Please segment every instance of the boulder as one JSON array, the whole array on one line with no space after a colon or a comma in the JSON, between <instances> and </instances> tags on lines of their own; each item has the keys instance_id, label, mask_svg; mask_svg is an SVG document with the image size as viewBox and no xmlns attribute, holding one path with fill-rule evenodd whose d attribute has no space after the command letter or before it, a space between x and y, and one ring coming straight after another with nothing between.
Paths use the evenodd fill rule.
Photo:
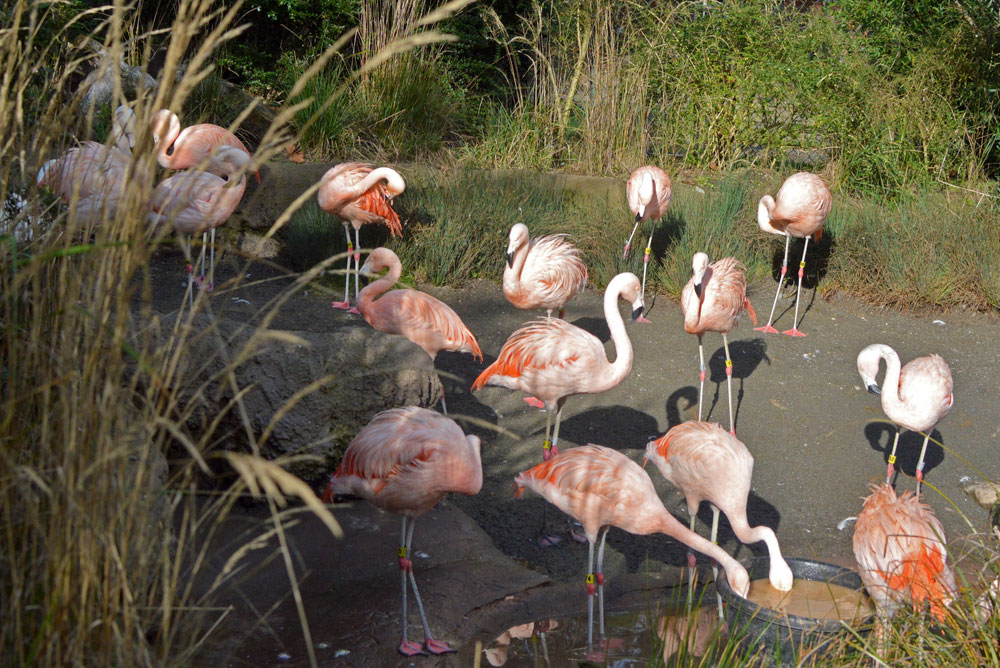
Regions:
<instances>
[{"instance_id":1,"label":"boulder","mask_svg":"<svg viewBox=\"0 0 1000 668\"><path fill-rule=\"evenodd\" d=\"M987 481L978 482L972 483L964 487L964 491L975 500L977 504L986 509L990 509L995 504L1000 502L1000 484Z\"/></svg>"},{"instance_id":2,"label":"boulder","mask_svg":"<svg viewBox=\"0 0 1000 668\"><path fill-rule=\"evenodd\" d=\"M251 437L260 445L260 455L268 459L295 457L284 467L311 484L324 480L334 469L351 439L376 413L389 408L413 405L433 407L443 391L429 355L404 337L387 335L367 327L354 326L331 332L296 331L286 333L301 340L297 343L281 336L262 336L256 328L233 320L196 317L193 338L185 344L186 370L177 376L186 379L180 395L188 402L198 402L187 421L189 432L199 439L210 430L207 440L226 448L252 452ZM275 416L279 416L263 443L259 443ZM235 393L240 392L241 408L233 404ZM232 367L231 378L224 373ZM257 343L250 342L256 332Z\"/></svg>"}]
</instances>

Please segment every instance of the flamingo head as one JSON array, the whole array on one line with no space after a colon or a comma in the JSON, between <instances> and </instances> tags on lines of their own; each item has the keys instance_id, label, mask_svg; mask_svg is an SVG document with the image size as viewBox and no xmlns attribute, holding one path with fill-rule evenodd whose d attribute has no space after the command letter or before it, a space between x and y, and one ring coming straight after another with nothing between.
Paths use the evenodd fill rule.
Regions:
<instances>
[{"instance_id":1,"label":"flamingo head","mask_svg":"<svg viewBox=\"0 0 1000 668\"><path fill-rule=\"evenodd\" d=\"M177 115L168 109L160 109L153 116L150 122L154 144L158 144L161 140L166 142L169 145L180 132L180 121Z\"/></svg>"},{"instance_id":2,"label":"flamingo head","mask_svg":"<svg viewBox=\"0 0 1000 668\"><path fill-rule=\"evenodd\" d=\"M527 226L521 223L517 223L510 229L509 240L509 244L506 253L506 259L508 267L513 267L513 261L515 252L523 245L529 241L530 237Z\"/></svg>"},{"instance_id":3,"label":"flamingo head","mask_svg":"<svg viewBox=\"0 0 1000 668\"><path fill-rule=\"evenodd\" d=\"M362 275L377 275L392 264L394 258L396 263L399 263L398 257L392 250L384 247L379 247L372 251L368 256L360 271Z\"/></svg>"},{"instance_id":4,"label":"flamingo head","mask_svg":"<svg viewBox=\"0 0 1000 668\"><path fill-rule=\"evenodd\" d=\"M251 165L251 158L249 154L238 148L224 145L218 147L213 151L205 170L228 180L230 185L238 182Z\"/></svg>"},{"instance_id":5,"label":"flamingo head","mask_svg":"<svg viewBox=\"0 0 1000 668\"><path fill-rule=\"evenodd\" d=\"M699 299L702 299L702 292L704 276L708 267L709 259L707 254L703 252L697 252L693 257L692 263L693 275L693 284L695 292Z\"/></svg>"},{"instance_id":6,"label":"flamingo head","mask_svg":"<svg viewBox=\"0 0 1000 668\"><path fill-rule=\"evenodd\" d=\"M731 569L727 569L727 579L733 591L742 597L746 598L749 593L749 575L745 568L737 562Z\"/></svg>"},{"instance_id":7,"label":"flamingo head","mask_svg":"<svg viewBox=\"0 0 1000 668\"><path fill-rule=\"evenodd\" d=\"M881 390L876 380L880 367L880 363L883 356L883 348L888 348L882 344L873 344L868 346L859 353L857 359L857 368L865 387L869 393L876 395L881 395Z\"/></svg>"},{"instance_id":8,"label":"flamingo head","mask_svg":"<svg viewBox=\"0 0 1000 668\"><path fill-rule=\"evenodd\" d=\"M772 227L770 223L771 219L771 215L775 206L775 200L769 195L763 195L759 201L757 217L759 226L764 232L776 233L780 231Z\"/></svg>"},{"instance_id":9,"label":"flamingo head","mask_svg":"<svg viewBox=\"0 0 1000 668\"><path fill-rule=\"evenodd\" d=\"M632 315L633 320L637 320L642 314L644 310L644 306L641 282L635 275L629 272L625 272L616 276L609 284L607 290L608 292L617 289L618 297L631 303L633 308Z\"/></svg>"}]
</instances>

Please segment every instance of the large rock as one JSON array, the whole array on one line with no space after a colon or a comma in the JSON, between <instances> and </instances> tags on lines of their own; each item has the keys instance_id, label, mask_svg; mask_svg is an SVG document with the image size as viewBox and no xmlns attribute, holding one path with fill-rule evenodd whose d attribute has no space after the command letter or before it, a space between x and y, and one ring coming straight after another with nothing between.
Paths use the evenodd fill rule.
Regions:
<instances>
[{"instance_id":1,"label":"large rock","mask_svg":"<svg viewBox=\"0 0 1000 668\"><path fill-rule=\"evenodd\" d=\"M199 332L185 347L187 383L180 396L198 403L187 422L189 430L198 439L210 428L213 432L208 439L227 448L251 452L250 432L258 444L275 417L280 415L260 449L265 458L309 455L286 464L286 469L314 484L330 474L350 440L377 413L388 408L412 405L432 407L441 395L441 385L428 354L403 337L386 335L366 327L351 327L332 332L289 332L306 343L296 343L257 334L259 343L249 343L256 328L223 319L196 318L194 331ZM237 392L241 392L241 408L232 404ZM229 360L237 360L230 379L223 373L234 364Z\"/></svg>"}]
</instances>

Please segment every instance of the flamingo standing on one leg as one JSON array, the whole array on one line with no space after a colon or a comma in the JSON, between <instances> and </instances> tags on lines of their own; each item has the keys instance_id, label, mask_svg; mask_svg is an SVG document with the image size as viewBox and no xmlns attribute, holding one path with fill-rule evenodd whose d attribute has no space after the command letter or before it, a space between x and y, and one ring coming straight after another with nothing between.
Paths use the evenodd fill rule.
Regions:
<instances>
[{"instance_id":1,"label":"flamingo standing on one leg","mask_svg":"<svg viewBox=\"0 0 1000 668\"><path fill-rule=\"evenodd\" d=\"M702 501L709 501L713 512L711 542L717 543L719 510L725 513L737 538L744 543L765 542L770 556L769 580L773 588L788 592L793 586L793 573L783 558L774 531L767 526L749 527L746 510L751 484L754 459L744 443L715 423L689 421L674 426L664 436L647 444L645 457L654 463L667 480L683 492L686 498L690 519L690 528L693 532L698 509ZM689 553L689 604L693 580L694 556Z\"/></svg>"},{"instance_id":2,"label":"flamingo standing on one leg","mask_svg":"<svg viewBox=\"0 0 1000 668\"><path fill-rule=\"evenodd\" d=\"M946 540L943 528L930 507L919 500L919 495L906 490L898 498L890 483L871 485L872 493L864 501L864 506L856 521L853 539L853 551L859 567L860 576L875 605L881 625L891 618L902 604L909 601L916 611L926 600L934 617L943 621L945 617L944 607L950 604L957 591L955 576L947 562Z\"/></svg>"},{"instance_id":3,"label":"flamingo standing on one leg","mask_svg":"<svg viewBox=\"0 0 1000 668\"><path fill-rule=\"evenodd\" d=\"M359 496L384 510L402 515L402 533L397 554L401 575L402 603L402 639L398 650L407 657L425 653L438 654L454 651L449 645L432 637L417 587L410 556L415 518L430 510L450 491L473 496L480 491L483 479L479 437L465 434L454 421L433 411L413 406L382 411L351 441L340 465L329 481L322 499L329 504L335 495L347 494ZM425 635L423 645L407 639L407 575L412 587Z\"/></svg>"},{"instance_id":4,"label":"flamingo standing on one leg","mask_svg":"<svg viewBox=\"0 0 1000 668\"><path fill-rule=\"evenodd\" d=\"M164 180L154 189L149 202L150 210L147 217L148 222L153 225L169 221L177 232L187 236L185 254L189 278L188 289L191 289L193 268L190 248L192 235L211 233L211 259L208 283L204 279L204 254L202 258L202 276L200 282L207 292L214 288L214 255L215 229L227 221L239 203L244 193L246 184L246 172L251 160L249 154L237 148L226 146L217 149L212 155L206 171L194 170L180 172Z\"/></svg>"},{"instance_id":5,"label":"flamingo standing on one leg","mask_svg":"<svg viewBox=\"0 0 1000 668\"><path fill-rule=\"evenodd\" d=\"M168 109L159 109L151 120L152 136L157 149L157 161L163 168L179 170L197 166L206 162L214 150L222 146L229 146L250 154L243 142L230 131L218 125L207 123L192 125L181 130L181 124L177 115ZM257 182L260 182L259 172L254 172Z\"/></svg>"},{"instance_id":6,"label":"flamingo standing on one leg","mask_svg":"<svg viewBox=\"0 0 1000 668\"><path fill-rule=\"evenodd\" d=\"M727 334L737 327L742 312L748 311L756 325L756 314L746 294L747 283L742 264L734 258L724 258L710 264L706 253L697 252L692 259L693 275L682 291L681 304L686 332L697 335L699 342L700 381L698 411L698 420L702 419L702 402L706 368L702 341L704 333L710 331L722 333L726 355L726 372L729 395L730 433L735 435L732 396L732 361L728 347Z\"/></svg>"},{"instance_id":7,"label":"flamingo standing on one leg","mask_svg":"<svg viewBox=\"0 0 1000 668\"><path fill-rule=\"evenodd\" d=\"M525 488L531 489L582 524L589 546L587 575L588 605L588 653L591 649L593 634L593 599L596 584L599 601L600 637L604 639L603 588L603 556L607 529L614 526L637 535L664 533L713 558L724 566L730 586L743 597L747 594L749 586L748 572L737 561L723 550L685 527L672 516L663 505L648 475L641 467L622 453L606 447L591 444L566 450L515 477L516 495L520 496ZM600 536L596 573L594 569L594 546Z\"/></svg>"},{"instance_id":8,"label":"flamingo standing on one leg","mask_svg":"<svg viewBox=\"0 0 1000 668\"><path fill-rule=\"evenodd\" d=\"M588 276L586 267L577 248L566 239L566 235L551 235L530 239L527 226L518 222L510 230L505 269L503 273L503 292L508 301L519 309L545 308L549 320L553 310L558 309L560 319L564 316L564 305L586 286Z\"/></svg>"},{"instance_id":9,"label":"flamingo standing on one leg","mask_svg":"<svg viewBox=\"0 0 1000 668\"><path fill-rule=\"evenodd\" d=\"M950 366L938 355L934 354L912 360L900 369L899 355L889 346L882 344L872 344L861 351L857 358L857 369L868 391L881 397L883 411L897 426L892 450L888 462L886 482L890 482L894 472L900 427L923 433L925 437L916 470L918 495L923 479L924 458L930 434L936 424L948 414L953 404L953 382ZM876 381L881 359L886 360L886 372L882 391Z\"/></svg>"},{"instance_id":10,"label":"flamingo standing on one leg","mask_svg":"<svg viewBox=\"0 0 1000 668\"><path fill-rule=\"evenodd\" d=\"M343 302L333 302L333 307L357 313L357 309L350 306L349 293L352 253L356 271L360 264L360 248L359 231L362 224L383 223L387 225L393 238L402 233L401 221L391 205L393 197L405 191L405 182L399 173L388 167L375 168L370 164L355 162L337 164L323 175L317 195L319 205L323 210L336 216L342 220L347 240L348 253L346 270L345 295ZM355 301L358 301L359 277L355 273ZM355 237L352 243L348 228L348 224L354 227Z\"/></svg>"},{"instance_id":11,"label":"flamingo standing on one leg","mask_svg":"<svg viewBox=\"0 0 1000 668\"><path fill-rule=\"evenodd\" d=\"M402 335L425 350L434 359L439 351L444 350L471 353L478 360L482 360L482 354L475 337L458 316L447 304L428 294L413 289L400 289L387 292L398 280L402 271L401 261L392 250L380 246L371 253L361 269L361 273L375 274L388 267L388 274L362 289L358 302L361 315L373 328L386 333ZM442 390L442 410L446 413L445 397ZM385 292L380 299L375 298Z\"/></svg>"},{"instance_id":12,"label":"flamingo standing on one leg","mask_svg":"<svg viewBox=\"0 0 1000 668\"><path fill-rule=\"evenodd\" d=\"M810 236L818 242L821 236L825 220L831 209L832 203L830 192L824 181L817 175L807 172L799 172L790 176L784 181L775 198L765 194L760 200L758 207L758 223L760 228L766 232L786 235L785 253L776 293L767 325L755 328L759 331L778 333L772 325L776 304L780 295L787 269L788 256L791 237L805 238L802 259L799 266L795 313L792 328L783 332L787 335L800 337L805 335L797 329L800 296L806 253Z\"/></svg>"},{"instance_id":13,"label":"flamingo standing on one leg","mask_svg":"<svg viewBox=\"0 0 1000 668\"><path fill-rule=\"evenodd\" d=\"M626 242L623 254L623 259L628 255L632 239L640 224L646 221L658 221L664 216L672 194L670 180L666 172L655 166L650 165L638 168L630 176L626 184L626 193L629 207L635 216L635 224L632 233ZM655 228L654 224L645 248L643 264L642 295L644 295L648 263L651 255L651 242ZM637 321L647 323L648 320L640 315Z\"/></svg>"},{"instance_id":14,"label":"flamingo standing on one leg","mask_svg":"<svg viewBox=\"0 0 1000 668\"><path fill-rule=\"evenodd\" d=\"M514 332L500 350L497 360L483 371L472 385L473 392L487 385L495 385L525 392L539 399L547 410L546 430L542 453L546 460L558 451L558 437L562 407L567 397L577 394L593 394L605 391L619 384L630 372L633 359L632 347L617 305L618 298L623 298L633 304L633 319L642 313L643 304L639 280L633 273L616 275L607 286L604 297L604 313L617 354L614 363L608 362L602 342L592 334L560 319L532 322ZM551 412L555 411L555 428L550 442Z\"/></svg>"}]
</instances>

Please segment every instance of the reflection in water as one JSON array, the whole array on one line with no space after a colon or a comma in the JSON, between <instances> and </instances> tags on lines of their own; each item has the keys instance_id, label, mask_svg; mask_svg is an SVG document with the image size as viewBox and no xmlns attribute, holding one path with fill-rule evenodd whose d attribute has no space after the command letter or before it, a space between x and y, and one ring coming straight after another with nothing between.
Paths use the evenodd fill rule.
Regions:
<instances>
[{"instance_id":1,"label":"reflection in water","mask_svg":"<svg viewBox=\"0 0 1000 668\"><path fill-rule=\"evenodd\" d=\"M672 615L661 616L657 626L657 634L664 643L663 650L663 659L665 663L679 650L683 656L696 657L704 656L710 640L723 637L728 634L728 628L723 620L720 620L715 606L707 605L696 609L692 614L682 610Z\"/></svg>"},{"instance_id":2,"label":"reflection in water","mask_svg":"<svg viewBox=\"0 0 1000 668\"><path fill-rule=\"evenodd\" d=\"M751 581L747 598L752 602L783 614L822 619L851 620L861 620L872 614L870 601L863 591L857 590L818 580L794 579L792 591L782 592L774 589L766 578Z\"/></svg>"},{"instance_id":3,"label":"reflection in water","mask_svg":"<svg viewBox=\"0 0 1000 668\"><path fill-rule=\"evenodd\" d=\"M531 642L533 646L537 644L540 654L535 653L534 648L528 650L535 660L535 664L549 666L550 661L546 639L546 633L560 627L556 620L550 619L517 625L505 631L493 641L493 645L483 651L490 666L504 666L508 659L508 649L512 639L530 639L537 642ZM539 660L544 662L539 664Z\"/></svg>"}]
</instances>

